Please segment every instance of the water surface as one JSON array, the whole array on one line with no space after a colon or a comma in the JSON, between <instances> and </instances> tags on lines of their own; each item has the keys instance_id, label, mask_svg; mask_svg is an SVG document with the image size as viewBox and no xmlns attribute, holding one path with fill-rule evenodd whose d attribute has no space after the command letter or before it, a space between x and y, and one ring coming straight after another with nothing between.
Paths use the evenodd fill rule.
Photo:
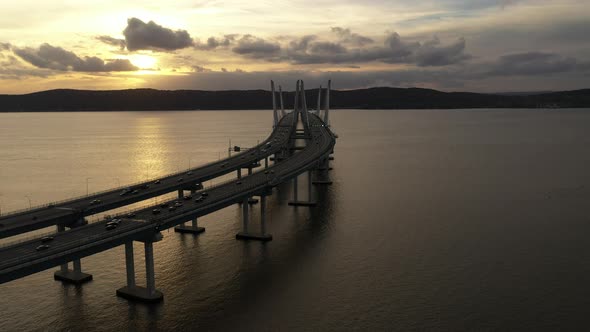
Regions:
<instances>
[{"instance_id":1,"label":"water surface","mask_svg":"<svg viewBox=\"0 0 590 332\"><path fill-rule=\"evenodd\" d=\"M132 304L114 294L125 282L124 255L122 246L81 260L84 271L94 275L93 281L80 287L66 286L52 279L53 268L0 286L0 331L48 330L97 331L138 330L427 330L578 330L587 327L590 304L590 243L586 240L590 228L590 110L460 110L334 111L330 117L338 137L331 175L334 185L315 190L319 204L315 209L286 206L291 194L289 185L280 187L269 202L269 231L275 237L271 243L237 242L234 237L241 227L239 206L232 206L199 220L207 230L199 238L165 231L164 240L155 244L156 287L164 293L164 302L157 305ZM0 204L4 212L56 200L91 192L159 176L225 156L231 136L232 145L251 146L269 134L272 120L271 111L186 112L50 113L0 113ZM138 283L145 283L142 244L135 244ZM306 179L302 175L299 186L305 195ZM259 211L257 206L252 211L255 228Z\"/></svg>"}]
</instances>

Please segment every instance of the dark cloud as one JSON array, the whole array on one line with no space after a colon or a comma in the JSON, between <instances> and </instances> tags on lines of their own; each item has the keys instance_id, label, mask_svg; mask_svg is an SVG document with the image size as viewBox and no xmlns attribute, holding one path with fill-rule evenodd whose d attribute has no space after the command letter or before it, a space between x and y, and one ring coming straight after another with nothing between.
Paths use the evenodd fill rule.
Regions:
<instances>
[{"instance_id":1,"label":"dark cloud","mask_svg":"<svg viewBox=\"0 0 590 332\"><path fill-rule=\"evenodd\" d=\"M285 60L300 64L320 64L324 63L337 64L345 63L352 64L371 62L398 63L415 64L422 67L437 66L442 66L460 63L472 57L465 53L466 43L463 38L449 45L441 45L440 40L436 38L422 43L416 42L404 42L398 34L394 32L386 36L383 46L359 47L346 47L344 43L336 42L319 41L316 35L304 36L289 43L289 48L286 55Z\"/></svg>"},{"instance_id":2,"label":"dark cloud","mask_svg":"<svg viewBox=\"0 0 590 332\"><path fill-rule=\"evenodd\" d=\"M243 35L237 42L236 46L231 50L238 54L252 56L269 56L276 55L281 49L279 44L267 41L261 38L256 37L251 35Z\"/></svg>"},{"instance_id":3,"label":"dark cloud","mask_svg":"<svg viewBox=\"0 0 590 332\"><path fill-rule=\"evenodd\" d=\"M340 40L339 41L343 43L349 43L355 46L363 46L372 43L374 40L368 37L362 36L356 33L352 33L349 28L336 27L332 27L331 30L333 33L337 34Z\"/></svg>"},{"instance_id":4,"label":"dark cloud","mask_svg":"<svg viewBox=\"0 0 590 332\"><path fill-rule=\"evenodd\" d=\"M125 38L126 46L129 51L144 50L157 50L170 51L184 48L194 45L189 33L185 30L178 30L174 31L157 24L150 20L147 24L136 18L129 18L127 26L123 32Z\"/></svg>"},{"instance_id":5,"label":"dark cloud","mask_svg":"<svg viewBox=\"0 0 590 332\"><path fill-rule=\"evenodd\" d=\"M420 66L441 66L459 63L470 58L472 57L464 52L466 45L465 39L461 38L454 43L447 46L439 46L440 42L438 38L433 39L435 40L422 44L415 52L415 56L414 56L416 64Z\"/></svg>"},{"instance_id":6,"label":"dark cloud","mask_svg":"<svg viewBox=\"0 0 590 332\"><path fill-rule=\"evenodd\" d=\"M111 37L109 36L104 35L95 37L98 40L104 43L109 45L118 47L122 50L126 47L126 43L124 39L120 39Z\"/></svg>"},{"instance_id":7,"label":"dark cloud","mask_svg":"<svg viewBox=\"0 0 590 332\"><path fill-rule=\"evenodd\" d=\"M211 72L212 70L208 68L201 66L196 65L194 66L193 67L194 72L202 73L205 72Z\"/></svg>"},{"instance_id":8,"label":"dark cloud","mask_svg":"<svg viewBox=\"0 0 590 332\"><path fill-rule=\"evenodd\" d=\"M195 41L195 48L203 50L211 50L222 47L229 47L235 40L239 35L235 34L229 34L222 37L209 37L205 43L201 43L200 41Z\"/></svg>"},{"instance_id":9,"label":"dark cloud","mask_svg":"<svg viewBox=\"0 0 590 332\"><path fill-rule=\"evenodd\" d=\"M543 75L547 74L589 69L589 63L580 63L577 59L570 57L565 57L554 53L532 52L525 52L501 56L494 62L483 64L480 66L485 69L479 71L477 75L484 76L492 76Z\"/></svg>"},{"instance_id":10,"label":"dark cloud","mask_svg":"<svg viewBox=\"0 0 590 332\"><path fill-rule=\"evenodd\" d=\"M23 60L37 67L62 71L97 72L124 71L134 71L139 69L126 59L115 59L107 62L97 57L79 57L74 53L66 50L60 47L55 47L46 43L41 45L38 49L30 48L13 48L13 52Z\"/></svg>"}]
</instances>

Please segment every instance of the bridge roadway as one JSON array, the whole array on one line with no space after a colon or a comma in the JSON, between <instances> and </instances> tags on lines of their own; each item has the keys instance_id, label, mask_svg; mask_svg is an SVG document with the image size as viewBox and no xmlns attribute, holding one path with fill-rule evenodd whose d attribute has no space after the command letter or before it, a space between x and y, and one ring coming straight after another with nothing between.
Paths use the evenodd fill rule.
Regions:
<instances>
[{"instance_id":1,"label":"bridge roadway","mask_svg":"<svg viewBox=\"0 0 590 332\"><path fill-rule=\"evenodd\" d=\"M183 205L172 211L159 207L162 203L135 211L134 219L123 218L122 224L114 230L105 230L106 220L55 234L49 249L37 252L36 247L42 243L40 238L9 246L0 249L0 284L9 281L112 248L131 241L151 238L161 230L166 229L242 201L256 195L267 195L272 192L272 188L304 172L318 167L319 163L329 157L335 144L335 136L316 115L310 115L310 137L305 148L285 160L262 171L203 190L196 192L190 200L170 200L168 204L180 201ZM197 202L194 199L206 191L207 195L203 201ZM161 209L160 214L152 214L155 208Z\"/></svg>"},{"instance_id":2,"label":"bridge roadway","mask_svg":"<svg viewBox=\"0 0 590 332\"><path fill-rule=\"evenodd\" d=\"M123 187L38 208L0 217L0 239L59 224L68 225L73 225L84 217L117 208L178 190L193 190L200 189L199 185L203 182L254 164L280 151L289 147L291 137L295 130L296 121L293 120L294 115L290 113L283 117L271 134L266 140L252 148L228 158L182 172L162 177L159 184L155 184L155 179L130 186L131 190L138 190L136 194L129 193L121 196ZM97 204L89 204L96 199L101 201ZM268 143L272 143L269 148Z\"/></svg>"}]
</instances>

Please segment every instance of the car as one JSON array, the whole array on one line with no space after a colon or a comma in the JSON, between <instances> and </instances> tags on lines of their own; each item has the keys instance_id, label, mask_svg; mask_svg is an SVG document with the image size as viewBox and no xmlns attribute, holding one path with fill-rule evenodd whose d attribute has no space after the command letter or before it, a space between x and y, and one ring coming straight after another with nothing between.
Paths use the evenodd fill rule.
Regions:
<instances>
[{"instance_id":1,"label":"car","mask_svg":"<svg viewBox=\"0 0 590 332\"><path fill-rule=\"evenodd\" d=\"M185 174L190 175L194 174L193 173L192 171L189 171Z\"/></svg>"},{"instance_id":2,"label":"car","mask_svg":"<svg viewBox=\"0 0 590 332\"><path fill-rule=\"evenodd\" d=\"M41 245L40 245L36 247L36 251L40 251L44 250L49 249L49 245L43 244Z\"/></svg>"},{"instance_id":3,"label":"car","mask_svg":"<svg viewBox=\"0 0 590 332\"><path fill-rule=\"evenodd\" d=\"M130 212L126 214L127 219L128 218L132 218L136 216L137 215L133 212Z\"/></svg>"},{"instance_id":4,"label":"car","mask_svg":"<svg viewBox=\"0 0 590 332\"><path fill-rule=\"evenodd\" d=\"M196 198L195 201L197 203L203 201L204 197L202 196L200 196Z\"/></svg>"},{"instance_id":5,"label":"car","mask_svg":"<svg viewBox=\"0 0 590 332\"><path fill-rule=\"evenodd\" d=\"M106 230L112 230L116 228L117 228L118 225L116 224L107 224L105 227Z\"/></svg>"},{"instance_id":6,"label":"car","mask_svg":"<svg viewBox=\"0 0 590 332\"><path fill-rule=\"evenodd\" d=\"M160 207L164 208L168 207L168 203L166 202L163 203L162 204L161 202Z\"/></svg>"},{"instance_id":7,"label":"car","mask_svg":"<svg viewBox=\"0 0 590 332\"><path fill-rule=\"evenodd\" d=\"M268 174L270 172L267 170L263 172L265 173L263 174Z\"/></svg>"},{"instance_id":8,"label":"car","mask_svg":"<svg viewBox=\"0 0 590 332\"><path fill-rule=\"evenodd\" d=\"M181 207L183 205L180 201L176 201L174 204L175 207Z\"/></svg>"},{"instance_id":9,"label":"car","mask_svg":"<svg viewBox=\"0 0 590 332\"><path fill-rule=\"evenodd\" d=\"M274 170L270 170L270 173L273 174L274 174Z\"/></svg>"},{"instance_id":10,"label":"car","mask_svg":"<svg viewBox=\"0 0 590 332\"><path fill-rule=\"evenodd\" d=\"M202 192L201 195L205 197L206 196L208 196L208 193L206 192Z\"/></svg>"},{"instance_id":11,"label":"car","mask_svg":"<svg viewBox=\"0 0 590 332\"><path fill-rule=\"evenodd\" d=\"M188 195L183 197L185 201L186 200L190 200L192 197L192 195Z\"/></svg>"},{"instance_id":12,"label":"car","mask_svg":"<svg viewBox=\"0 0 590 332\"><path fill-rule=\"evenodd\" d=\"M156 181L155 179L154 184L160 184L161 182L159 179L157 180Z\"/></svg>"},{"instance_id":13,"label":"car","mask_svg":"<svg viewBox=\"0 0 590 332\"><path fill-rule=\"evenodd\" d=\"M134 190L130 193L132 194L136 194L140 191L137 190Z\"/></svg>"},{"instance_id":14,"label":"car","mask_svg":"<svg viewBox=\"0 0 590 332\"><path fill-rule=\"evenodd\" d=\"M159 214L161 212L160 209L153 209L152 212L154 214Z\"/></svg>"},{"instance_id":15,"label":"car","mask_svg":"<svg viewBox=\"0 0 590 332\"><path fill-rule=\"evenodd\" d=\"M176 207L174 206L170 206L168 209L170 212L176 210Z\"/></svg>"},{"instance_id":16,"label":"car","mask_svg":"<svg viewBox=\"0 0 590 332\"><path fill-rule=\"evenodd\" d=\"M223 168L227 166L225 164L221 164L220 167Z\"/></svg>"},{"instance_id":17,"label":"car","mask_svg":"<svg viewBox=\"0 0 590 332\"><path fill-rule=\"evenodd\" d=\"M55 204L54 203L50 203L46 206L49 208L55 207Z\"/></svg>"},{"instance_id":18,"label":"car","mask_svg":"<svg viewBox=\"0 0 590 332\"><path fill-rule=\"evenodd\" d=\"M51 236L45 236L41 238L41 242L44 243L52 241L55 238Z\"/></svg>"},{"instance_id":19,"label":"car","mask_svg":"<svg viewBox=\"0 0 590 332\"><path fill-rule=\"evenodd\" d=\"M144 189L148 189L149 187L149 185L148 184L144 184L139 188Z\"/></svg>"},{"instance_id":20,"label":"car","mask_svg":"<svg viewBox=\"0 0 590 332\"><path fill-rule=\"evenodd\" d=\"M181 177L176 181L178 182L182 182L183 180L183 178Z\"/></svg>"},{"instance_id":21,"label":"car","mask_svg":"<svg viewBox=\"0 0 590 332\"><path fill-rule=\"evenodd\" d=\"M237 185L241 185L242 183L242 181L237 181L236 183Z\"/></svg>"},{"instance_id":22,"label":"car","mask_svg":"<svg viewBox=\"0 0 590 332\"><path fill-rule=\"evenodd\" d=\"M115 224L117 225L121 223L122 219L118 218L116 218L107 223L108 224L113 223L111 224Z\"/></svg>"}]
</instances>

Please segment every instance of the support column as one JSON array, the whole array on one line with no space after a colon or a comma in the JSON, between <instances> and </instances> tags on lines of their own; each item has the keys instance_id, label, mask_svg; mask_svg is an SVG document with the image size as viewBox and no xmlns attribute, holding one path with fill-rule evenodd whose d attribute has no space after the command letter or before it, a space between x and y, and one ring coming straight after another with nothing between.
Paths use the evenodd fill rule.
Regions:
<instances>
[{"instance_id":1,"label":"support column","mask_svg":"<svg viewBox=\"0 0 590 332\"><path fill-rule=\"evenodd\" d=\"M329 158L325 158L321 163L317 170L317 176L316 180L312 182L315 185L330 185L333 183L332 182L329 177L329 172L328 172L330 168L329 163Z\"/></svg>"},{"instance_id":2,"label":"support column","mask_svg":"<svg viewBox=\"0 0 590 332\"><path fill-rule=\"evenodd\" d=\"M238 168L237 173L237 178L240 179L241 179L241 168Z\"/></svg>"},{"instance_id":3,"label":"support column","mask_svg":"<svg viewBox=\"0 0 590 332\"><path fill-rule=\"evenodd\" d=\"M315 206L317 203L312 200L313 199L312 190L312 172L308 170L308 177L307 175L308 183L308 200L306 201L302 201L298 200L297 193L297 178L294 179L293 188L294 186L294 191L293 200L288 202L288 205L295 206Z\"/></svg>"},{"instance_id":4,"label":"support column","mask_svg":"<svg viewBox=\"0 0 590 332\"><path fill-rule=\"evenodd\" d=\"M206 228L202 227L199 227L197 222L197 218L194 218L190 226L186 225L186 223L183 223L175 227L174 230L175 232L184 233L189 233L194 234L196 235L204 232Z\"/></svg>"},{"instance_id":5,"label":"support column","mask_svg":"<svg viewBox=\"0 0 590 332\"><path fill-rule=\"evenodd\" d=\"M73 270L70 270L68 266L68 261L60 265L60 270L54 272L54 279L65 283L69 283L78 285L89 281L93 279L93 276L91 274L83 273L81 270L81 261L79 258L73 260ZM64 225L57 225L58 232L62 232L66 230Z\"/></svg>"},{"instance_id":6,"label":"support column","mask_svg":"<svg viewBox=\"0 0 590 332\"><path fill-rule=\"evenodd\" d=\"M62 274L66 274L68 270L68 263L66 262L65 264L61 264L60 266L60 270ZM63 225L59 225L58 223L57 227L57 231L60 232L66 231L65 230L65 226Z\"/></svg>"},{"instance_id":7,"label":"support column","mask_svg":"<svg viewBox=\"0 0 590 332\"><path fill-rule=\"evenodd\" d=\"M117 290L116 294L127 299L148 302L160 302L163 298L163 294L155 288L155 275L153 249L153 242L161 240L161 234L158 233L151 239L144 241L145 255L146 277L146 287L136 286L135 281L133 255L133 246L132 242L125 243L127 276L127 285Z\"/></svg>"},{"instance_id":8,"label":"support column","mask_svg":"<svg viewBox=\"0 0 590 332\"><path fill-rule=\"evenodd\" d=\"M134 255L133 250L133 242L126 242L125 245L126 270L127 278L127 287L132 288L136 286L135 281Z\"/></svg>"},{"instance_id":9,"label":"support column","mask_svg":"<svg viewBox=\"0 0 590 332\"><path fill-rule=\"evenodd\" d=\"M265 164L265 169L269 168L268 167L268 157L269 156L265 157L265 163L264 166Z\"/></svg>"},{"instance_id":10,"label":"support column","mask_svg":"<svg viewBox=\"0 0 590 332\"><path fill-rule=\"evenodd\" d=\"M178 199L183 199L184 195L184 190L180 189L179 191L178 189Z\"/></svg>"},{"instance_id":11,"label":"support column","mask_svg":"<svg viewBox=\"0 0 590 332\"><path fill-rule=\"evenodd\" d=\"M249 240L268 241L272 240L272 235L266 233L266 195L261 195L260 199L261 203L260 205L261 209L260 211L261 219L261 230L260 234L250 233L248 230L248 206L246 203L247 199L245 199L242 205L243 209L243 231L238 233L236 236L236 239L245 240Z\"/></svg>"}]
</instances>

